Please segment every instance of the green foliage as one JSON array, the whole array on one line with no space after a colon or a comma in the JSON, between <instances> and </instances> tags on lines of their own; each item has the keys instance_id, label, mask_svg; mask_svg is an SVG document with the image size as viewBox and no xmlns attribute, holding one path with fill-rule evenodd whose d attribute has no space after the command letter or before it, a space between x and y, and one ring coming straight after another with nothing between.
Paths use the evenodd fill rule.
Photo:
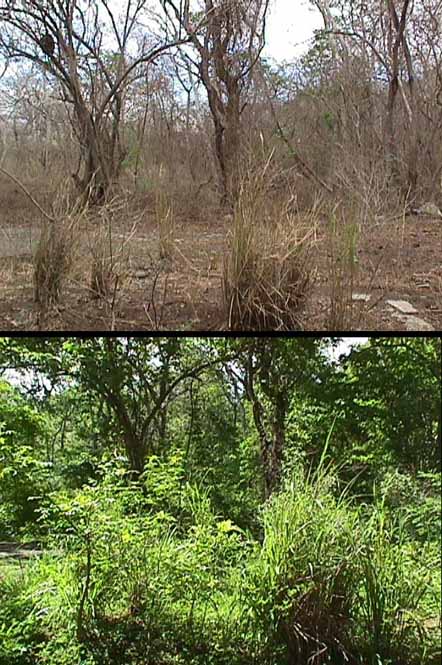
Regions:
<instances>
[{"instance_id":1,"label":"green foliage","mask_svg":"<svg viewBox=\"0 0 442 665\"><path fill-rule=\"evenodd\" d=\"M146 504L152 510L165 512L175 519L177 518L181 511L181 492L183 484L185 480L185 472L183 455L181 451L177 451L169 456L167 459L162 459L155 455L151 455L147 460L143 476L143 483L146 489Z\"/></svg>"},{"instance_id":2,"label":"green foliage","mask_svg":"<svg viewBox=\"0 0 442 665\"><path fill-rule=\"evenodd\" d=\"M30 526L35 521L40 498L48 489L51 463L41 459L37 451L38 440L45 440L48 432L47 419L25 401L18 392L5 382L0 382L0 538L10 537L18 531Z\"/></svg>"},{"instance_id":3,"label":"green foliage","mask_svg":"<svg viewBox=\"0 0 442 665\"><path fill-rule=\"evenodd\" d=\"M193 387L193 394L194 405L190 409L181 403L176 403L177 413L173 412L170 434L175 455L179 453L183 469L183 477L191 483L204 484L210 488L210 496L215 511L231 519L245 529L252 524L258 507L259 465L256 442L253 436L247 436L247 420L251 416L235 396L229 393L229 386L219 381L203 386Z\"/></svg>"},{"instance_id":4,"label":"green foliage","mask_svg":"<svg viewBox=\"0 0 442 665\"><path fill-rule=\"evenodd\" d=\"M336 125L336 121L335 117L333 113L329 111L326 111L323 115L323 119L326 126L330 131L334 130Z\"/></svg>"},{"instance_id":5,"label":"green foliage","mask_svg":"<svg viewBox=\"0 0 442 665\"><path fill-rule=\"evenodd\" d=\"M264 543L251 567L250 585L251 608L260 634L269 640L268 648L283 648L279 662L290 663L294 657L305 663L316 653L321 654L316 662L329 662L333 658L340 663L350 649L350 615L354 594L354 564L355 545L353 535L357 516L346 505L333 497L334 478L321 475L312 484L299 474L281 494L273 498L264 511Z\"/></svg>"},{"instance_id":6,"label":"green foliage","mask_svg":"<svg viewBox=\"0 0 442 665\"><path fill-rule=\"evenodd\" d=\"M436 662L437 651L434 636L428 628L429 623L440 620L440 609L432 603L434 573L435 567L440 567L440 552L436 558L431 548L421 548L415 543L409 542L402 521L386 512L384 505L380 503L374 506L370 519L363 524L362 545L358 555L361 583L359 600L356 606L356 624L359 631L360 651L365 652L370 663L429 663Z\"/></svg>"},{"instance_id":7,"label":"green foliage","mask_svg":"<svg viewBox=\"0 0 442 665\"><path fill-rule=\"evenodd\" d=\"M54 492L41 516L52 535L51 552L27 567L20 577L1 578L3 601L0 610L2 663L52 665L142 665L146 662L242 665L305 662L314 656L317 663L341 663L360 655L362 662L437 663L438 584L440 580L440 550L429 543L423 548L410 539L403 523L390 514L384 503L358 508L337 494L337 477L321 469L308 477L298 471L280 494L274 496L262 509L263 541L252 540L229 519L219 518L213 511L209 490L184 483L180 498L180 522L168 511L161 491L176 493L176 483L166 486L160 480L147 510L144 484L129 482L124 460L110 459L101 466L101 479L70 495ZM152 478L158 461L147 473Z\"/></svg>"},{"instance_id":8,"label":"green foliage","mask_svg":"<svg viewBox=\"0 0 442 665\"><path fill-rule=\"evenodd\" d=\"M380 493L384 507L397 516L402 518L404 522L404 529L411 540L441 542L440 518L441 502L441 474L420 472L414 476L402 473L397 470L390 470L385 473L380 488Z\"/></svg>"},{"instance_id":9,"label":"green foliage","mask_svg":"<svg viewBox=\"0 0 442 665\"><path fill-rule=\"evenodd\" d=\"M1 366L12 368L26 392L0 381L0 538L38 537L46 552L30 560L0 559L0 665L304 665L308 662L356 665L435 665L440 659L441 510L438 435L440 424L440 342L429 338L374 338L336 363L326 353L327 341L310 339L98 338L64 338L0 339ZM263 502L268 460L283 464L282 477Z\"/></svg>"},{"instance_id":10,"label":"green foliage","mask_svg":"<svg viewBox=\"0 0 442 665\"><path fill-rule=\"evenodd\" d=\"M38 619L29 586L30 582L29 576L25 575L12 564L5 568L0 568L0 665L31 665L34 661L35 654L40 644L44 639Z\"/></svg>"},{"instance_id":11,"label":"green foliage","mask_svg":"<svg viewBox=\"0 0 442 665\"><path fill-rule=\"evenodd\" d=\"M48 635L58 634L58 647L52 643L46 645L44 653L55 661L68 644L76 646L96 663L126 663L133 653L134 662L139 662L140 654L146 649L153 655L167 654L177 657L182 651L201 655L202 663L211 648L222 650L226 645L227 635L231 636L233 580L236 574L235 567L244 555L243 532L228 520L218 520L211 510L211 503L207 493L189 485L183 488L182 509L187 521L186 537L182 537L171 527L176 519L155 503L156 513L137 515L134 507L144 502L142 487L125 484L125 470L117 466L96 486L86 487L72 497L53 495L43 517L54 535L54 545L62 549L64 555L49 574L50 579L44 593L51 592L51 605L46 607L43 622ZM211 647L211 641L218 630L219 635ZM132 515L128 515L128 505L132 505ZM60 628L66 635L61 639Z\"/></svg>"}]
</instances>

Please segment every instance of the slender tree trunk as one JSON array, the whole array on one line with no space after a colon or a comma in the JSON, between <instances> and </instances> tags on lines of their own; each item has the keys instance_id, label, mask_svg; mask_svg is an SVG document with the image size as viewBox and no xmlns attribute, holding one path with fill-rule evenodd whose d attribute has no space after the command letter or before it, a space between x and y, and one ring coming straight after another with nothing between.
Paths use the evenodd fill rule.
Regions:
<instances>
[{"instance_id":1,"label":"slender tree trunk","mask_svg":"<svg viewBox=\"0 0 442 665\"><path fill-rule=\"evenodd\" d=\"M240 95L239 90L232 91L226 109L226 117L227 121L224 136L224 155L226 180L224 193L226 201L229 205L233 206L237 198L239 190L241 142L241 126L240 103Z\"/></svg>"},{"instance_id":2,"label":"slender tree trunk","mask_svg":"<svg viewBox=\"0 0 442 665\"><path fill-rule=\"evenodd\" d=\"M145 136L146 132L147 120L150 107L150 99L149 76L147 70L146 79L146 103L144 108L142 121L139 127L135 167L134 171L135 185L139 184L138 183L138 179L140 159L141 151L144 144Z\"/></svg>"},{"instance_id":3,"label":"slender tree trunk","mask_svg":"<svg viewBox=\"0 0 442 665\"><path fill-rule=\"evenodd\" d=\"M387 161L389 165L391 175L397 178L398 172L398 166L397 143L395 129L395 124L394 120L397 95L399 89L398 76L399 75L395 74L389 84L386 123L385 133L386 137L386 141Z\"/></svg>"},{"instance_id":4,"label":"slender tree trunk","mask_svg":"<svg viewBox=\"0 0 442 665\"><path fill-rule=\"evenodd\" d=\"M285 441L285 421L287 410L287 396L281 392L275 395L271 403L265 407L263 402L255 391L255 372L252 357L249 356L247 369L246 394L251 403L254 422L260 442L260 450L264 481L264 495L267 500L273 492L279 490L282 474L282 465Z\"/></svg>"},{"instance_id":5,"label":"slender tree trunk","mask_svg":"<svg viewBox=\"0 0 442 665\"><path fill-rule=\"evenodd\" d=\"M274 411L272 427L273 433L271 469L271 484L273 488L280 486L282 475L282 466L285 443L285 422L287 406L286 405L286 397L281 394L276 397L276 403L274 406Z\"/></svg>"},{"instance_id":6,"label":"slender tree trunk","mask_svg":"<svg viewBox=\"0 0 442 665\"><path fill-rule=\"evenodd\" d=\"M224 204L227 197L227 170L225 161L224 144L224 135L225 129L221 122L216 118L214 118L214 131L215 153L218 169L222 201Z\"/></svg>"}]
</instances>

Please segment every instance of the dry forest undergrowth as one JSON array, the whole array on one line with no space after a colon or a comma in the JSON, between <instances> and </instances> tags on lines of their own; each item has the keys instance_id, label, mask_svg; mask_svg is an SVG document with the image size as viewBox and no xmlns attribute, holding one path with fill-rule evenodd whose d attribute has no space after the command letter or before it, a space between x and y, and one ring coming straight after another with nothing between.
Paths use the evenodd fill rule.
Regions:
<instances>
[{"instance_id":1,"label":"dry forest undergrowth","mask_svg":"<svg viewBox=\"0 0 442 665\"><path fill-rule=\"evenodd\" d=\"M96 214L76 221L75 228L68 229L66 242L72 255L64 268L66 278L57 305L35 303L35 253L44 219L19 187L5 177L0 175L0 325L2 330L72 330L79 331L116 330L228 330L228 310L223 301L223 274L231 217L218 209L203 209L197 214L174 212L172 221L168 220L168 208L163 215L163 229L158 218L158 198L144 193L125 198L115 197L105 220ZM351 277L330 233L330 222L319 214L311 243L309 264L312 269L313 279L302 313L300 327L308 331L340 329L355 330L413 330L424 324L424 329L442 330L442 265L440 259L442 221L432 216L403 215L392 219L377 219L375 223L358 227L354 241ZM386 303L391 299L408 301L417 312L403 316ZM91 284L91 266L103 267Z\"/></svg>"}]
</instances>

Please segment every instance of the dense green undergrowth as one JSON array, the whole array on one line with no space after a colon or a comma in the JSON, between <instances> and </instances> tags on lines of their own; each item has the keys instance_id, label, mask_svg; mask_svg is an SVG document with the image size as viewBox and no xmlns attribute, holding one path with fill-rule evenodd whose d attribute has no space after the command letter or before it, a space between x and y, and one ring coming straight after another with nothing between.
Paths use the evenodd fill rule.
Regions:
<instances>
[{"instance_id":1,"label":"dense green undergrowth","mask_svg":"<svg viewBox=\"0 0 442 665\"><path fill-rule=\"evenodd\" d=\"M146 472L143 482L129 483L123 463L113 460L102 466L99 480L73 492L57 491L44 499L38 526L45 535L45 555L22 565L4 565L0 570L0 665L253 665L290 665L312 663L359 663L363 665L431 665L440 662L440 548L437 501L424 503L413 511L400 509L401 477L390 479L369 504L357 503L340 490L334 473L319 470L313 478L297 473L263 507L258 517L259 528L252 534L215 513L209 491L183 481L179 473Z\"/></svg>"},{"instance_id":2,"label":"dense green undergrowth","mask_svg":"<svg viewBox=\"0 0 442 665\"><path fill-rule=\"evenodd\" d=\"M43 554L27 559L0 558L0 665L356 665L434 665L440 663L441 581L441 344L437 338L372 338L340 359L332 360L332 340L307 338L58 338L0 339L0 540L40 543Z\"/></svg>"}]
</instances>

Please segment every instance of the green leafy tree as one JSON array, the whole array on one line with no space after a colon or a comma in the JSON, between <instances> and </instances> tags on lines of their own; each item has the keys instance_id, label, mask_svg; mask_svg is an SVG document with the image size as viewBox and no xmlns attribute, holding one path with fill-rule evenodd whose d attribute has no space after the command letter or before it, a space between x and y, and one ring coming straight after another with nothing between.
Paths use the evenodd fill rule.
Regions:
<instances>
[{"instance_id":1,"label":"green leafy tree","mask_svg":"<svg viewBox=\"0 0 442 665\"><path fill-rule=\"evenodd\" d=\"M5 381L0 381L0 537L10 537L19 530L35 522L41 497L48 488L51 464L45 458L46 444L50 430L48 419L25 400L17 389Z\"/></svg>"},{"instance_id":2,"label":"green leafy tree","mask_svg":"<svg viewBox=\"0 0 442 665\"><path fill-rule=\"evenodd\" d=\"M251 405L253 420L258 435L264 485L264 495L267 499L280 486L286 442L286 422L290 401L294 394L301 394L310 389L317 379L317 371L324 361L322 351L323 343L319 338L263 338L242 339L231 341L238 351L238 371L233 367L228 368L237 380L241 381L248 401Z\"/></svg>"},{"instance_id":3,"label":"green leafy tree","mask_svg":"<svg viewBox=\"0 0 442 665\"><path fill-rule=\"evenodd\" d=\"M42 376L53 386L77 385L84 393L93 395L103 402L104 408L121 437L132 470L137 476L142 473L147 455L156 454L164 448L169 407L186 383L227 358L221 345L213 344L208 340L167 338L104 338L97 337L89 339L71 338L33 338L14 340L3 340L0 349L1 365L30 373L35 393L42 385Z\"/></svg>"},{"instance_id":4,"label":"green leafy tree","mask_svg":"<svg viewBox=\"0 0 442 665\"><path fill-rule=\"evenodd\" d=\"M353 348L350 354L339 362L331 363L318 381L308 393L292 395L287 423L289 456L299 454L312 469L318 464L330 426L334 423L328 458L341 467L340 476L347 482L358 478L353 491L365 494L373 492L373 481L382 479L387 471L400 467L403 472L414 474L418 471L431 471L440 469L440 419L441 415L440 340L433 338L373 338L364 345Z\"/></svg>"}]
</instances>

